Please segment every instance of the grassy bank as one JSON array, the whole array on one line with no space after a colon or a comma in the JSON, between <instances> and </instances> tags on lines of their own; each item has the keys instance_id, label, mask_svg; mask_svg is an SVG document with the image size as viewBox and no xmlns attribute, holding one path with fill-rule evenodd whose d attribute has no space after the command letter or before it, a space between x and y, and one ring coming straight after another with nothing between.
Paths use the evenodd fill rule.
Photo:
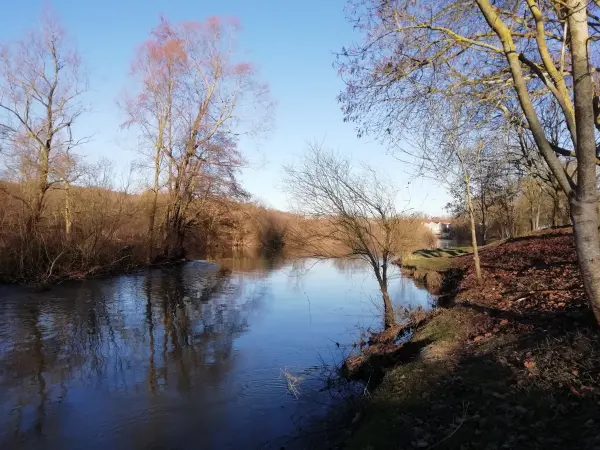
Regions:
<instances>
[{"instance_id":1,"label":"grassy bank","mask_svg":"<svg viewBox=\"0 0 600 450\"><path fill-rule=\"evenodd\" d=\"M400 263L401 267L406 270L419 271L432 271L443 272L454 266L457 262L457 257L472 253L472 247L453 247L443 249L439 248L418 250L404 257Z\"/></svg>"},{"instance_id":2,"label":"grassy bank","mask_svg":"<svg viewBox=\"0 0 600 450\"><path fill-rule=\"evenodd\" d=\"M439 248L418 250L404 257L396 263L400 266L403 274L414 278L415 282L420 284L434 294L440 293L444 287L444 273L460 265L459 262L459 257L465 256L471 254L472 247L453 247L443 249Z\"/></svg>"},{"instance_id":3,"label":"grassy bank","mask_svg":"<svg viewBox=\"0 0 600 450\"><path fill-rule=\"evenodd\" d=\"M397 363L386 369L384 377L366 405L363 418L346 444L349 449L427 448L468 449L534 448L600 448L599 418L600 400L600 334L585 301L570 230L560 230L511 240L483 249L481 254L484 277L482 285L476 284L469 256L438 257L451 259L454 270L446 273L455 277L456 298L451 307L439 308L429 322L415 333L410 343L391 348Z\"/></svg>"}]
</instances>

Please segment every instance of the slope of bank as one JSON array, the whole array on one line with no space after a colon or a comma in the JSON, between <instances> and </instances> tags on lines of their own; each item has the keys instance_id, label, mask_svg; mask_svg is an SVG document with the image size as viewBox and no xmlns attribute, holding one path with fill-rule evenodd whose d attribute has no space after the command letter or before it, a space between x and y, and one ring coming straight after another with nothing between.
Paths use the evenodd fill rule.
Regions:
<instances>
[{"instance_id":1,"label":"slope of bank","mask_svg":"<svg viewBox=\"0 0 600 450\"><path fill-rule=\"evenodd\" d=\"M494 245L481 250L484 278L481 285L477 285L469 256L458 256L451 271L446 272L446 285L455 285L456 297L451 306L438 309L429 323L416 332L409 344L395 350L396 361L403 362L385 370L385 376L366 406L363 418L347 443L350 449L426 448L479 449L519 448L600 448L600 332L586 303L578 270L571 230L548 230Z\"/></svg>"}]
</instances>

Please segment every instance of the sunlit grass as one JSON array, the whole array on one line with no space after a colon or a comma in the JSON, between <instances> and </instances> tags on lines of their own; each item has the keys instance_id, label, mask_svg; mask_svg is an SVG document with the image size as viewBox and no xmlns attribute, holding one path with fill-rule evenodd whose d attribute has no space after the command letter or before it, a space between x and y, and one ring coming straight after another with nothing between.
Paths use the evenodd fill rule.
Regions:
<instances>
[{"instance_id":1,"label":"sunlit grass","mask_svg":"<svg viewBox=\"0 0 600 450\"><path fill-rule=\"evenodd\" d=\"M467 255L472 252L472 247L453 247L447 248L426 249L418 250L407 256L402 259L402 266L407 269L418 271L435 271L439 272L447 270L453 267L455 263L455 258L459 256Z\"/></svg>"}]
</instances>

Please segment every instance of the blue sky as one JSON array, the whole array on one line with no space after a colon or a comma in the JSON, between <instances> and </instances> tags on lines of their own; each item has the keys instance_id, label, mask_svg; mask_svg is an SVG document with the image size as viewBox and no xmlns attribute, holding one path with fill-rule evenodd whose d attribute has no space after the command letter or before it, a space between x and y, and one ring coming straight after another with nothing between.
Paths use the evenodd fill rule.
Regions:
<instances>
[{"instance_id":1,"label":"blue sky","mask_svg":"<svg viewBox=\"0 0 600 450\"><path fill-rule=\"evenodd\" d=\"M261 79L269 83L276 106L274 129L261 140L246 140L241 143L241 150L250 162L241 179L244 187L269 207L288 209L287 200L281 188L282 166L291 163L303 152L307 142L318 141L351 156L356 163L366 162L392 179L399 191L398 206L412 209L434 215L442 214L448 198L443 189L426 179L414 179L407 173L403 164L386 153L386 149L369 138L357 139L353 124L342 123L342 115L336 97L343 85L332 66L335 51L359 38L344 18L344 0L308 0L301 2L289 2L278 0L121 0L87 1L65 0L25 0L4 5L0 40L10 40L22 36L37 25L44 5L48 5L59 18L75 42L90 76L89 100L93 111L81 120L79 131L83 134L93 134L93 141L81 150L90 158L107 157L123 168L139 157L134 148L132 136L119 129L123 116L116 103L126 84L131 59L136 46L144 41L162 13L172 21L201 20L214 15L226 15L238 17L243 27L239 46L258 67Z\"/></svg>"}]
</instances>

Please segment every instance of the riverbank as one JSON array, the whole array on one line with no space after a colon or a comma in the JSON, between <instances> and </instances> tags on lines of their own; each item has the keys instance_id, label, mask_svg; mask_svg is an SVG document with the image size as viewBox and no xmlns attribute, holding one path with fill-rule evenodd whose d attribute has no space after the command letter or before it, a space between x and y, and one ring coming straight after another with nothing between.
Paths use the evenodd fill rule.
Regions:
<instances>
[{"instance_id":1,"label":"riverbank","mask_svg":"<svg viewBox=\"0 0 600 450\"><path fill-rule=\"evenodd\" d=\"M459 258L469 254L473 251L471 247L453 247L449 248L440 248L417 250L395 262L400 268L403 275L413 278L415 282L434 294L440 294L444 291L452 291L453 289L445 280L444 273L449 271L460 265L462 260Z\"/></svg>"},{"instance_id":2,"label":"riverbank","mask_svg":"<svg viewBox=\"0 0 600 450\"><path fill-rule=\"evenodd\" d=\"M480 253L483 271L483 282L477 286L470 256L453 255L451 269L445 272L445 286L454 286L452 305L439 308L428 322L415 332L410 342L389 350L394 354L395 365L384 370L384 375L365 407L363 418L346 444L349 449L428 448L494 449L500 448L595 448L600 445L599 425L600 387L600 333L586 302L577 266L571 230L551 230L485 247Z\"/></svg>"},{"instance_id":3,"label":"riverbank","mask_svg":"<svg viewBox=\"0 0 600 450\"><path fill-rule=\"evenodd\" d=\"M400 265L406 270L421 271L444 271L454 266L455 263L458 262L458 257L466 255L472 252L472 247L452 247L448 248L439 248L418 250L406 256L400 261Z\"/></svg>"},{"instance_id":4,"label":"riverbank","mask_svg":"<svg viewBox=\"0 0 600 450\"><path fill-rule=\"evenodd\" d=\"M136 260L131 258L130 255L128 255L112 263L108 263L104 265L97 264L86 267L52 273L52 271L28 278L18 278L6 276L0 276L0 285L22 285L37 290L41 290L69 281L80 281L131 274L142 270L160 268L167 268L181 264L190 260L183 258L164 259L156 262L148 262L141 258Z\"/></svg>"}]
</instances>

